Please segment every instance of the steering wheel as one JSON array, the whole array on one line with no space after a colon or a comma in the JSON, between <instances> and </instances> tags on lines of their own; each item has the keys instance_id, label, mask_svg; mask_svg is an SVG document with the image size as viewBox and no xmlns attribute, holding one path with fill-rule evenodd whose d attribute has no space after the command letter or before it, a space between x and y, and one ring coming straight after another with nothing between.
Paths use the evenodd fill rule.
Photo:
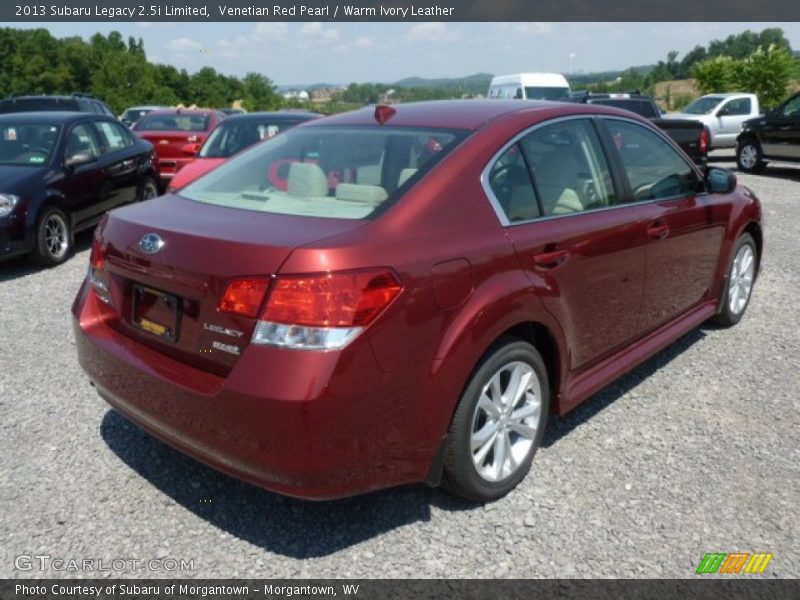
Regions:
<instances>
[{"instance_id":1,"label":"steering wheel","mask_svg":"<svg viewBox=\"0 0 800 600\"><path fill-rule=\"evenodd\" d=\"M36 155L43 155L45 159L50 155L50 150L46 149L42 147L31 146L23 152L17 156L18 160L29 155L33 156Z\"/></svg>"}]
</instances>

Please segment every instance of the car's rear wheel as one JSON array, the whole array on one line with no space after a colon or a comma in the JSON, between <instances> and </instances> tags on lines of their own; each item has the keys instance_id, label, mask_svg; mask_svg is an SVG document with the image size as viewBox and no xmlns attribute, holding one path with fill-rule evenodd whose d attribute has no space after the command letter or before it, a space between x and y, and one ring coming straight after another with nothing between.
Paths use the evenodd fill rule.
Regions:
<instances>
[{"instance_id":1,"label":"car's rear wheel","mask_svg":"<svg viewBox=\"0 0 800 600\"><path fill-rule=\"evenodd\" d=\"M763 159L762 151L759 142L752 138L748 138L739 142L736 149L737 165L741 171L751 173L762 171L766 165Z\"/></svg>"},{"instance_id":2,"label":"car's rear wheel","mask_svg":"<svg viewBox=\"0 0 800 600\"><path fill-rule=\"evenodd\" d=\"M443 486L449 491L466 499L483 502L498 499L512 490L528 473L535 453L539 446L546 426L549 403L549 386L544 362L534 347L515 338L506 338L490 350L471 378L463 394L449 430L445 454Z\"/></svg>"},{"instance_id":3,"label":"car's rear wheel","mask_svg":"<svg viewBox=\"0 0 800 600\"><path fill-rule=\"evenodd\" d=\"M147 177L140 186L137 198L138 201L144 201L156 198L159 194L159 190L157 182L153 178Z\"/></svg>"},{"instance_id":4,"label":"car's rear wheel","mask_svg":"<svg viewBox=\"0 0 800 600\"><path fill-rule=\"evenodd\" d=\"M54 206L50 206L45 208L37 223L34 249L31 255L32 260L39 264L49 266L60 264L66 260L72 251L73 239L67 215L60 209Z\"/></svg>"},{"instance_id":5,"label":"car's rear wheel","mask_svg":"<svg viewBox=\"0 0 800 600\"><path fill-rule=\"evenodd\" d=\"M752 292L755 277L757 260L757 248L753 237L747 233L743 233L737 241L734 251L719 312L715 319L716 324L726 327L732 326L740 321L749 303Z\"/></svg>"}]
</instances>

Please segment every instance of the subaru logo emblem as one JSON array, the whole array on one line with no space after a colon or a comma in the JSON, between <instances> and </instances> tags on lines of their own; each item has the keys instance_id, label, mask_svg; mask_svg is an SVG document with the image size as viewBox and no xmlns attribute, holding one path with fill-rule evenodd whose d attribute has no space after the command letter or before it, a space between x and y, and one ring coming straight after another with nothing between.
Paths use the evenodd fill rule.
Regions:
<instances>
[{"instance_id":1,"label":"subaru logo emblem","mask_svg":"<svg viewBox=\"0 0 800 600\"><path fill-rule=\"evenodd\" d=\"M154 254L160 251L164 247L165 243L161 237L154 233L149 233L140 238L139 245L141 251L147 254Z\"/></svg>"}]
</instances>

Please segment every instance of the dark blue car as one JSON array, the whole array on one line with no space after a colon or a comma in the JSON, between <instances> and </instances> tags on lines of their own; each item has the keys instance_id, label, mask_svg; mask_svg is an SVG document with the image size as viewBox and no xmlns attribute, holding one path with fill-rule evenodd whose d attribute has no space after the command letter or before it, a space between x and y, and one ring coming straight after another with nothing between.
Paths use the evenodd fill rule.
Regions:
<instances>
[{"instance_id":1,"label":"dark blue car","mask_svg":"<svg viewBox=\"0 0 800 600\"><path fill-rule=\"evenodd\" d=\"M75 232L94 226L108 209L127 203L157 196L157 164L152 144L135 136L117 120L103 115L73 112L26 112L0 115L0 259L28 254L38 264L53 265L63 262L71 253Z\"/></svg>"}]
</instances>

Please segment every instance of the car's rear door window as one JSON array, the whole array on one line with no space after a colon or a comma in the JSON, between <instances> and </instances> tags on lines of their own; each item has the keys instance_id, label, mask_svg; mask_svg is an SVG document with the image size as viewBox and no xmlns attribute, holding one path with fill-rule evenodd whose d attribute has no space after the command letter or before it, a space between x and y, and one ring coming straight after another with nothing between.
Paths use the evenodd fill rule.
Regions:
<instances>
[{"instance_id":1,"label":"car's rear door window","mask_svg":"<svg viewBox=\"0 0 800 600\"><path fill-rule=\"evenodd\" d=\"M98 142L88 123L82 123L73 127L70 131L67 138L65 153L65 157L70 157L80 153L87 153L96 158L100 156L100 151Z\"/></svg>"},{"instance_id":2,"label":"car's rear door window","mask_svg":"<svg viewBox=\"0 0 800 600\"><path fill-rule=\"evenodd\" d=\"M198 201L257 211L285 214L354 219L365 218L390 203L453 148L467 133L455 130L406 128L402 127L314 126L295 128L240 155L183 189L180 194Z\"/></svg>"},{"instance_id":3,"label":"car's rear door window","mask_svg":"<svg viewBox=\"0 0 800 600\"><path fill-rule=\"evenodd\" d=\"M125 148L131 145L132 141L129 135L122 126L106 121L99 121L94 124L99 132L100 142L104 153L111 153Z\"/></svg>"},{"instance_id":4,"label":"car's rear door window","mask_svg":"<svg viewBox=\"0 0 800 600\"><path fill-rule=\"evenodd\" d=\"M635 200L655 200L688 195L703 190L703 185L692 166L684 160L672 146L657 133L642 125L628 121L608 118L604 120L615 149L618 153L628 179Z\"/></svg>"}]
</instances>

